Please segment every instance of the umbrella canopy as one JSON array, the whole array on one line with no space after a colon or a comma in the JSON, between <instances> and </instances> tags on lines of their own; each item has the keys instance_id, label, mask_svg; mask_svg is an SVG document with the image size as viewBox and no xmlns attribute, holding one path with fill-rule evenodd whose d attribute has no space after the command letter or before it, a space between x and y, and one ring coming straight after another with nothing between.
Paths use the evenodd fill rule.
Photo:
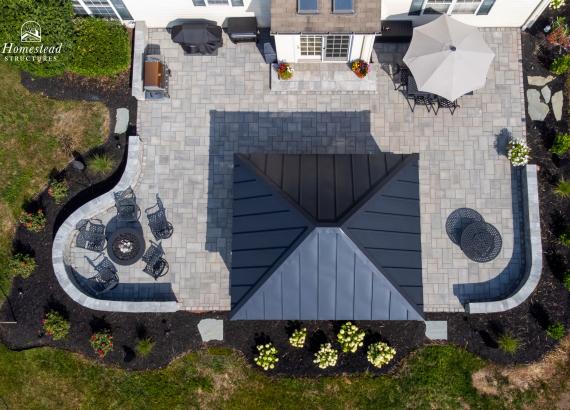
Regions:
<instances>
[{"instance_id":1,"label":"umbrella canopy","mask_svg":"<svg viewBox=\"0 0 570 410\"><path fill-rule=\"evenodd\" d=\"M174 42L179 43L186 52L192 54L199 54L210 55L215 53L218 47L221 47L223 43L222 36L222 29L213 22L205 20L192 21L172 27L171 32L171 38Z\"/></svg>"},{"instance_id":2,"label":"umbrella canopy","mask_svg":"<svg viewBox=\"0 0 570 410\"><path fill-rule=\"evenodd\" d=\"M404 62L409 68L420 91L429 92L443 97L451 101L471 91L482 88L485 84L489 67L495 55L484 40L482 35L477 28L460 22L444 14L432 22L415 28L410 46L404 58Z\"/></svg>"}]
</instances>

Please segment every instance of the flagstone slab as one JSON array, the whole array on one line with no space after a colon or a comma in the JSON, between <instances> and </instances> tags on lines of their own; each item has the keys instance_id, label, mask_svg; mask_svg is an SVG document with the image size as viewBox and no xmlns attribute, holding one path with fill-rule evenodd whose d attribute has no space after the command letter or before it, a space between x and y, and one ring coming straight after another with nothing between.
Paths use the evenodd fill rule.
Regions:
<instances>
[{"instance_id":1,"label":"flagstone slab","mask_svg":"<svg viewBox=\"0 0 570 410\"><path fill-rule=\"evenodd\" d=\"M559 121L562 119L563 99L563 91L557 91L552 97L552 105L553 113L557 121Z\"/></svg>"},{"instance_id":2,"label":"flagstone slab","mask_svg":"<svg viewBox=\"0 0 570 410\"><path fill-rule=\"evenodd\" d=\"M218 340L223 341L223 320L215 319L202 319L198 324L198 328L201 338L203 342L208 342L214 340Z\"/></svg>"},{"instance_id":3,"label":"flagstone slab","mask_svg":"<svg viewBox=\"0 0 570 410\"><path fill-rule=\"evenodd\" d=\"M538 76L528 76L527 79L529 85L534 86L541 87L547 84L553 80L555 78L554 77L550 75L546 77Z\"/></svg>"},{"instance_id":4,"label":"flagstone slab","mask_svg":"<svg viewBox=\"0 0 570 410\"><path fill-rule=\"evenodd\" d=\"M547 86L546 86L541 89L541 93L545 103L547 104L550 102L552 93L550 88Z\"/></svg>"},{"instance_id":5,"label":"flagstone slab","mask_svg":"<svg viewBox=\"0 0 570 410\"><path fill-rule=\"evenodd\" d=\"M527 89L528 113L530 118L534 121L544 121L545 118L549 111L548 105L544 103L540 100L540 92L535 89Z\"/></svg>"}]
</instances>

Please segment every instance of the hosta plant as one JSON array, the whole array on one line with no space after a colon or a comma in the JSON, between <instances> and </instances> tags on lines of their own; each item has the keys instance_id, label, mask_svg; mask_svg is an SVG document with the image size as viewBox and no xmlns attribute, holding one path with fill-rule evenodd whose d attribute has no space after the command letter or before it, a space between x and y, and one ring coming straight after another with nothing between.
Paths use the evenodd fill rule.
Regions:
<instances>
[{"instance_id":1,"label":"hosta plant","mask_svg":"<svg viewBox=\"0 0 570 410\"><path fill-rule=\"evenodd\" d=\"M8 261L7 270L11 276L21 276L25 278L29 277L36 267L36 261L34 257L27 255L18 253L12 256Z\"/></svg>"},{"instance_id":2,"label":"hosta plant","mask_svg":"<svg viewBox=\"0 0 570 410\"><path fill-rule=\"evenodd\" d=\"M93 349L99 358L103 358L109 353L113 350L113 337L107 329L103 331L97 332L92 335L90 339L90 343Z\"/></svg>"},{"instance_id":3,"label":"hosta plant","mask_svg":"<svg viewBox=\"0 0 570 410\"><path fill-rule=\"evenodd\" d=\"M565 198L570 197L570 180L566 180L565 178L561 178L554 189L554 193L559 196Z\"/></svg>"},{"instance_id":4,"label":"hosta plant","mask_svg":"<svg viewBox=\"0 0 570 410\"><path fill-rule=\"evenodd\" d=\"M342 325L337 337L340 344L343 352L350 352L354 353L363 345L363 341L365 336L365 331L361 330L355 325L350 322L347 322Z\"/></svg>"},{"instance_id":5,"label":"hosta plant","mask_svg":"<svg viewBox=\"0 0 570 410\"><path fill-rule=\"evenodd\" d=\"M23 212L20 217L19 222L24 226L30 231L35 232L39 232L45 227L46 223L46 218L43 211L41 209L34 213L28 212Z\"/></svg>"},{"instance_id":6,"label":"hosta plant","mask_svg":"<svg viewBox=\"0 0 570 410\"><path fill-rule=\"evenodd\" d=\"M526 142L520 139L513 139L509 141L508 146L507 158L508 158L513 166L523 166L527 164L530 158L530 149L526 143Z\"/></svg>"},{"instance_id":7,"label":"hosta plant","mask_svg":"<svg viewBox=\"0 0 570 410\"><path fill-rule=\"evenodd\" d=\"M254 360L256 364L266 371L275 368L276 364L279 360L277 356L278 350L274 347L272 343L266 343L268 344L263 344L256 347L258 351L258 356L255 357Z\"/></svg>"},{"instance_id":8,"label":"hosta plant","mask_svg":"<svg viewBox=\"0 0 570 410\"><path fill-rule=\"evenodd\" d=\"M330 343L326 343L321 345L319 351L315 354L315 358L313 362L318 365L319 368L324 369L336 366L338 358L338 351L332 347Z\"/></svg>"},{"instance_id":9,"label":"hosta plant","mask_svg":"<svg viewBox=\"0 0 570 410\"><path fill-rule=\"evenodd\" d=\"M67 182L65 180L61 181L52 181L49 186L48 191L49 196L53 198L56 204L60 204L64 202L68 195L69 191Z\"/></svg>"},{"instance_id":10,"label":"hosta plant","mask_svg":"<svg viewBox=\"0 0 570 410\"><path fill-rule=\"evenodd\" d=\"M70 328L70 324L58 311L50 310L45 316L42 322L43 329L46 335L50 336L54 340L59 340L63 339L68 335Z\"/></svg>"},{"instance_id":11,"label":"hosta plant","mask_svg":"<svg viewBox=\"0 0 570 410\"><path fill-rule=\"evenodd\" d=\"M384 342L378 342L370 345L368 349L367 356L368 361L375 367L379 368L385 365L391 361L394 357L397 351Z\"/></svg>"},{"instance_id":12,"label":"hosta plant","mask_svg":"<svg viewBox=\"0 0 570 410\"><path fill-rule=\"evenodd\" d=\"M547 329L547 335L554 340L559 340L563 338L566 332L565 326L562 323L558 322L559 323L551 324Z\"/></svg>"},{"instance_id":13,"label":"hosta plant","mask_svg":"<svg viewBox=\"0 0 570 410\"><path fill-rule=\"evenodd\" d=\"M296 329L293 333L289 339L289 343L294 347L299 348L303 348L306 340L307 333L307 329L306 328L302 328L300 329Z\"/></svg>"},{"instance_id":14,"label":"hosta plant","mask_svg":"<svg viewBox=\"0 0 570 410\"><path fill-rule=\"evenodd\" d=\"M570 134L566 133L560 133L555 136L554 142L550 150L550 152L559 156L563 156L567 154L570 150Z\"/></svg>"}]
</instances>

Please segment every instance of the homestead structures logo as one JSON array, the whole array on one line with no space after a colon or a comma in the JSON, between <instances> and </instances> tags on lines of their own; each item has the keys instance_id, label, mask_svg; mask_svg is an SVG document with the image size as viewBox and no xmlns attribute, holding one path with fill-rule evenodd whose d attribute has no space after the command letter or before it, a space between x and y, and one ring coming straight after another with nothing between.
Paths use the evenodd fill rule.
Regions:
<instances>
[{"instance_id":1,"label":"homestead structures logo","mask_svg":"<svg viewBox=\"0 0 570 410\"><path fill-rule=\"evenodd\" d=\"M62 43L55 45L46 45L42 44L41 28L40 24L34 21L27 21L22 24L20 32L20 44L10 42L3 44L2 53L5 61L31 61L41 63L43 62L56 61L58 56L61 52L62 47Z\"/></svg>"}]
</instances>

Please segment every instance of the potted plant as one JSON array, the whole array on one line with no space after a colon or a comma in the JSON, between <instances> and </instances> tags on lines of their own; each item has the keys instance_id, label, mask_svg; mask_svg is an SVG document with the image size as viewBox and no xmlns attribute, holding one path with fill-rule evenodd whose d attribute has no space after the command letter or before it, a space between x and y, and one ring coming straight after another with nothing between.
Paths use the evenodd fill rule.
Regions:
<instances>
[{"instance_id":1,"label":"potted plant","mask_svg":"<svg viewBox=\"0 0 570 410\"><path fill-rule=\"evenodd\" d=\"M277 72L280 80L289 80L293 77L294 71L294 70L291 64L283 62L282 62L277 65Z\"/></svg>"},{"instance_id":2,"label":"potted plant","mask_svg":"<svg viewBox=\"0 0 570 410\"><path fill-rule=\"evenodd\" d=\"M369 64L365 61L361 59L357 59L351 63L351 67L352 71L356 74L356 76L362 79L365 78L369 71Z\"/></svg>"}]
</instances>

